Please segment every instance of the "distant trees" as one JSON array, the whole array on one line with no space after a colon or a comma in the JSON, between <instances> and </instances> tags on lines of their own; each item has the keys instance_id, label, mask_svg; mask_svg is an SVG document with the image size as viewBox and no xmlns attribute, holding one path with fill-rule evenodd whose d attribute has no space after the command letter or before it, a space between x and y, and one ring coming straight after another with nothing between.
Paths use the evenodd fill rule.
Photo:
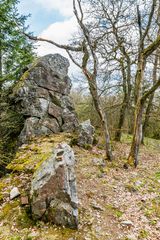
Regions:
<instances>
[{"instance_id":1,"label":"distant trees","mask_svg":"<svg viewBox=\"0 0 160 240\"><path fill-rule=\"evenodd\" d=\"M0 90L3 84L8 81L12 83L19 78L23 68L27 65L33 61L34 55L34 51L33 42L29 41L27 37L21 33L20 29L27 31L27 27L25 26L25 22L28 16L24 16L19 14L17 8L18 0L1 0L0 5Z\"/></svg>"}]
</instances>

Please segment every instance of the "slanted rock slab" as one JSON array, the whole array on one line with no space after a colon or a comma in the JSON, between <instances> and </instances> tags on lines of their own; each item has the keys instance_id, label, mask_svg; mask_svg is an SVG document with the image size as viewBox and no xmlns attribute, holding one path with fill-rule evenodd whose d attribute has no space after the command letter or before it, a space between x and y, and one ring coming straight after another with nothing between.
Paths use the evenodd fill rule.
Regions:
<instances>
[{"instance_id":1,"label":"slanted rock slab","mask_svg":"<svg viewBox=\"0 0 160 240\"><path fill-rule=\"evenodd\" d=\"M72 228L78 228L78 202L76 186L75 165L75 160L74 153L71 147L65 143L60 143L57 147L51 157L43 163L35 173L32 181L31 188L31 203L32 215L34 219L39 219L50 222L55 224Z\"/></svg>"}]
</instances>

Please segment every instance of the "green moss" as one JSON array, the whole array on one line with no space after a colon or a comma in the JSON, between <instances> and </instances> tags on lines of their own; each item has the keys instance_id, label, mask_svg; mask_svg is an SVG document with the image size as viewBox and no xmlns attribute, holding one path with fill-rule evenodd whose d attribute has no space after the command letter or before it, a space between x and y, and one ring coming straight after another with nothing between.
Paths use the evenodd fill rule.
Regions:
<instances>
[{"instance_id":1,"label":"green moss","mask_svg":"<svg viewBox=\"0 0 160 240\"><path fill-rule=\"evenodd\" d=\"M160 198L159 197L153 200L152 201L152 209L156 217L160 218Z\"/></svg>"},{"instance_id":2,"label":"green moss","mask_svg":"<svg viewBox=\"0 0 160 240\"><path fill-rule=\"evenodd\" d=\"M0 184L0 192L4 191L3 190L6 186L5 182L3 181L1 181Z\"/></svg>"},{"instance_id":3,"label":"green moss","mask_svg":"<svg viewBox=\"0 0 160 240\"><path fill-rule=\"evenodd\" d=\"M119 218L123 215L123 212L121 211L117 208L116 208L110 204L111 205L107 205L105 206L106 210L108 210L110 214L111 214L116 217Z\"/></svg>"},{"instance_id":4,"label":"green moss","mask_svg":"<svg viewBox=\"0 0 160 240\"><path fill-rule=\"evenodd\" d=\"M50 95L50 96L52 100L53 103L58 106L61 107L61 103L59 99L51 94Z\"/></svg>"},{"instance_id":5,"label":"green moss","mask_svg":"<svg viewBox=\"0 0 160 240\"><path fill-rule=\"evenodd\" d=\"M151 209L145 209L144 214L147 218L151 218L153 213L153 210Z\"/></svg>"},{"instance_id":6,"label":"green moss","mask_svg":"<svg viewBox=\"0 0 160 240\"><path fill-rule=\"evenodd\" d=\"M15 171L23 172L21 171L30 172L34 172L41 164L44 161L50 157L52 153L52 147L51 149L52 143L44 143L42 144L31 144L24 148L19 149L19 150L16 155L14 160L7 166L7 169Z\"/></svg>"},{"instance_id":7,"label":"green moss","mask_svg":"<svg viewBox=\"0 0 160 240\"><path fill-rule=\"evenodd\" d=\"M32 139L29 144L25 145L22 145L18 150L14 158L11 163L7 165L7 169L11 170L15 172L23 172L32 173L37 169L38 169L40 165L52 155L54 147L56 147L58 143L65 141L65 142L69 142L70 140L70 134L66 133L62 133L60 134L56 134L46 137L41 137Z\"/></svg>"},{"instance_id":8,"label":"green moss","mask_svg":"<svg viewBox=\"0 0 160 240\"><path fill-rule=\"evenodd\" d=\"M156 172L155 174L155 178L158 180L160 180L160 172Z\"/></svg>"},{"instance_id":9,"label":"green moss","mask_svg":"<svg viewBox=\"0 0 160 240\"><path fill-rule=\"evenodd\" d=\"M4 201L3 200L3 196L0 192L0 202Z\"/></svg>"},{"instance_id":10,"label":"green moss","mask_svg":"<svg viewBox=\"0 0 160 240\"><path fill-rule=\"evenodd\" d=\"M14 87L13 90L12 96L16 95L17 91L24 85L25 81L29 76L29 71L26 71L21 77L20 79Z\"/></svg>"},{"instance_id":11,"label":"green moss","mask_svg":"<svg viewBox=\"0 0 160 240\"><path fill-rule=\"evenodd\" d=\"M93 145L97 145L98 143L98 137L96 135L93 139Z\"/></svg>"},{"instance_id":12,"label":"green moss","mask_svg":"<svg viewBox=\"0 0 160 240\"><path fill-rule=\"evenodd\" d=\"M115 213L116 217L120 218L121 216L122 218L123 212L117 209L115 209Z\"/></svg>"},{"instance_id":13,"label":"green moss","mask_svg":"<svg viewBox=\"0 0 160 240\"><path fill-rule=\"evenodd\" d=\"M145 229L141 229L139 234L138 239L143 239L147 237L148 237L148 233Z\"/></svg>"},{"instance_id":14,"label":"green moss","mask_svg":"<svg viewBox=\"0 0 160 240\"><path fill-rule=\"evenodd\" d=\"M88 179L92 178L93 174L89 172L86 172L84 175L85 178Z\"/></svg>"},{"instance_id":15,"label":"green moss","mask_svg":"<svg viewBox=\"0 0 160 240\"><path fill-rule=\"evenodd\" d=\"M78 143L78 139L75 137L71 139L70 143L69 143L71 147L77 145Z\"/></svg>"},{"instance_id":16,"label":"green moss","mask_svg":"<svg viewBox=\"0 0 160 240\"><path fill-rule=\"evenodd\" d=\"M18 205L19 207L19 201L15 201L13 202L9 202L4 205L1 210L0 215L0 220L5 220L3 219L11 221L14 217L18 215L19 211Z\"/></svg>"},{"instance_id":17,"label":"green moss","mask_svg":"<svg viewBox=\"0 0 160 240\"><path fill-rule=\"evenodd\" d=\"M150 226L151 225L153 226L157 224L157 220L153 219L155 220L151 220L150 222Z\"/></svg>"},{"instance_id":18,"label":"green moss","mask_svg":"<svg viewBox=\"0 0 160 240\"><path fill-rule=\"evenodd\" d=\"M28 212L27 213L25 209L22 209L21 213L18 215L16 222L18 227L25 228L29 228L35 224L35 223L31 218L30 214Z\"/></svg>"},{"instance_id":19,"label":"green moss","mask_svg":"<svg viewBox=\"0 0 160 240\"><path fill-rule=\"evenodd\" d=\"M100 171L100 173L104 173L105 174L109 173L109 169L107 165L107 167L104 167L100 165L98 167Z\"/></svg>"},{"instance_id":20,"label":"green moss","mask_svg":"<svg viewBox=\"0 0 160 240\"><path fill-rule=\"evenodd\" d=\"M139 188L131 183L129 183L125 185L125 188L130 192L135 192L139 190Z\"/></svg>"},{"instance_id":21,"label":"green moss","mask_svg":"<svg viewBox=\"0 0 160 240\"><path fill-rule=\"evenodd\" d=\"M19 240L23 239L19 236L17 236L9 238L9 240Z\"/></svg>"},{"instance_id":22,"label":"green moss","mask_svg":"<svg viewBox=\"0 0 160 240\"><path fill-rule=\"evenodd\" d=\"M84 143L83 148L87 150L91 150L92 149L92 145L90 144L85 144Z\"/></svg>"},{"instance_id":23,"label":"green moss","mask_svg":"<svg viewBox=\"0 0 160 240\"><path fill-rule=\"evenodd\" d=\"M29 77L29 71L25 71L23 75L21 76L20 81L24 81L23 82Z\"/></svg>"},{"instance_id":24,"label":"green moss","mask_svg":"<svg viewBox=\"0 0 160 240\"><path fill-rule=\"evenodd\" d=\"M160 218L160 197L156 197L156 198L151 201L150 201L144 204L146 205L144 207L143 205L144 215L149 218L151 222L154 222L156 218Z\"/></svg>"}]
</instances>

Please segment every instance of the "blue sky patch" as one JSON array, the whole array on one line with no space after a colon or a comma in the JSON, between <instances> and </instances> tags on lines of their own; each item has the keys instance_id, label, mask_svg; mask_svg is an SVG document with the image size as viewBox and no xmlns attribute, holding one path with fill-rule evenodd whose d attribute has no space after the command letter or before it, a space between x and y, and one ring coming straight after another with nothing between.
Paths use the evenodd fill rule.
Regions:
<instances>
[{"instance_id":1,"label":"blue sky patch","mask_svg":"<svg viewBox=\"0 0 160 240\"><path fill-rule=\"evenodd\" d=\"M64 19L64 17L57 12L59 11L54 11L53 9L50 11L49 11L45 9L39 4L33 2L33 0L21 0L18 6L19 13L25 15L31 14L31 15L26 22L29 26L29 30L37 35L39 34L51 24L57 22L63 21Z\"/></svg>"}]
</instances>

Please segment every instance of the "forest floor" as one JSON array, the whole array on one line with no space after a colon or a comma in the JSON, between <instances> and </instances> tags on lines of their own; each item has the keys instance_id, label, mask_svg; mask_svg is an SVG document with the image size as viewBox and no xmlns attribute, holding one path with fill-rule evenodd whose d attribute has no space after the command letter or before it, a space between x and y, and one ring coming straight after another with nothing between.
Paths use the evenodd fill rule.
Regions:
<instances>
[{"instance_id":1,"label":"forest floor","mask_svg":"<svg viewBox=\"0 0 160 240\"><path fill-rule=\"evenodd\" d=\"M113 142L114 150L114 159L113 163L105 163L103 159L104 157L104 151L101 143L89 150L85 150L76 146L73 147L77 162L76 168L77 176L77 184L79 203L79 226L78 230L72 230L49 225L42 222L34 223L27 215L25 210L20 204L19 198L10 201L8 195L13 186L17 186L22 192L29 186L32 174L26 171L14 172L1 179L0 188L0 239L7 240L99 240L137 240L141 239L148 240L160 240L160 141L150 139L146 139L145 146L141 146L139 157L140 162L137 169L134 168L124 169L123 166L129 151L131 136L124 136L121 144ZM24 150L29 152L34 156L37 151L37 145L41 145L43 149L43 142L47 148L46 140L51 145L61 140L69 142L71 137L66 135L63 139L58 137L57 141L55 135L53 138L42 140L35 145L25 146ZM21 157L25 154L21 152Z\"/></svg>"}]
</instances>

